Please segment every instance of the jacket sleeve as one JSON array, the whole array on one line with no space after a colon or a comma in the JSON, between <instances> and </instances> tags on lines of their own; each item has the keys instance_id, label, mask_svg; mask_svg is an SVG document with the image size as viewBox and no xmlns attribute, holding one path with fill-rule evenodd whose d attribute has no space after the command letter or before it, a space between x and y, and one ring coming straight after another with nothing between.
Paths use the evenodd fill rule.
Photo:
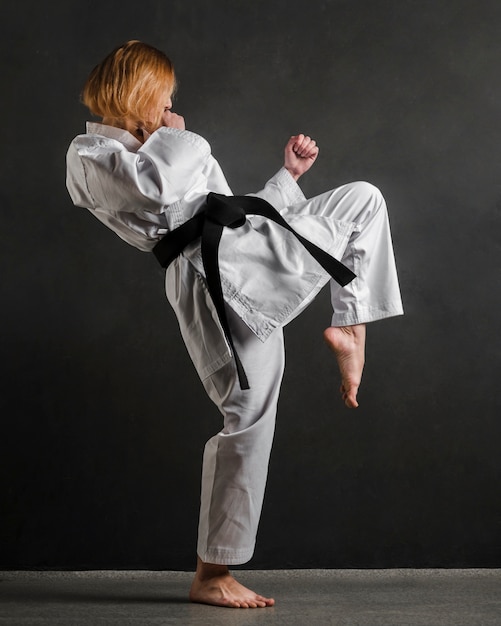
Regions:
<instances>
[{"instance_id":1,"label":"jacket sleeve","mask_svg":"<svg viewBox=\"0 0 501 626\"><path fill-rule=\"evenodd\" d=\"M248 194L262 198L266 200L279 211L293 204L306 200L306 199L298 184L286 169L282 167L266 184L262 190L256 193Z\"/></svg>"},{"instance_id":2,"label":"jacket sleeve","mask_svg":"<svg viewBox=\"0 0 501 626\"><path fill-rule=\"evenodd\" d=\"M68 180L68 188L75 204L89 208L126 212L148 211L154 213L162 213L166 207L180 200L193 185L210 158L210 146L203 138L188 131L162 127L155 132L136 153L128 151L123 145L112 139L94 135L81 135L75 139L68 152L68 165L70 170L77 173L73 180Z\"/></svg>"}]
</instances>

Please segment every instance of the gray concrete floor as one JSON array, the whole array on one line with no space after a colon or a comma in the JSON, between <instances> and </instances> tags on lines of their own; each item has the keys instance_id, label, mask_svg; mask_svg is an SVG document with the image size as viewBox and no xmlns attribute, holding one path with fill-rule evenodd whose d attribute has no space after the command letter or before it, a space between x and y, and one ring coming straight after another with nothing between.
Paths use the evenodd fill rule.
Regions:
<instances>
[{"instance_id":1,"label":"gray concrete floor","mask_svg":"<svg viewBox=\"0 0 501 626\"><path fill-rule=\"evenodd\" d=\"M110 571L76 572L0 572L0 625L19 626L136 625L239 626L259 624L279 626L480 626L501 625L501 569L435 570L305 570L241 571L236 574L240 581L259 592L275 597L276 607L264 609L227 609L191 604L186 599L192 575L184 572Z\"/></svg>"}]
</instances>

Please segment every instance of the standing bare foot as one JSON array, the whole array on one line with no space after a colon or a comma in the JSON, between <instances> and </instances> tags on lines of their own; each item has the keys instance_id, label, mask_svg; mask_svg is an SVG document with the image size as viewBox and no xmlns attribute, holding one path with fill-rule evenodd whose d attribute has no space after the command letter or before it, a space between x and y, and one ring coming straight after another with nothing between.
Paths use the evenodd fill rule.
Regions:
<instances>
[{"instance_id":1,"label":"standing bare foot","mask_svg":"<svg viewBox=\"0 0 501 626\"><path fill-rule=\"evenodd\" d=\"M274 605L274 599L261 596L246 588L235 580L225 565L220 565L204 563L198 557L197 570L191 588L189 598L193 602L231 608L259 608L270 607Z\"/></svg>"},{"instance_id":2,"label":"standing bare foot","mask_svg":"<svg viewBox=\"0 0 501 626\"><path fill-rule=\"evenodd\" d=\"M344 401L348 408L354 408L358 407L357 396L358 389L361 381L365 358L365 345L366 329L365 324L358 324L358 325L339 327L329 327L324 332L324 339L329 346L335 353L340 371L342 381L340 390Z\"/></svg>"}]
</instances>

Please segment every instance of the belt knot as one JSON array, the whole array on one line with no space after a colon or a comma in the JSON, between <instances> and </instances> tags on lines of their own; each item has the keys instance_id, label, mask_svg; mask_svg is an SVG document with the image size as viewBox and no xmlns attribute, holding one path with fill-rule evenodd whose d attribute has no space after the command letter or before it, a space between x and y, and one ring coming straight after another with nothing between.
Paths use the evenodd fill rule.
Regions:
<instances>
[{"instance_id":1,"label":"belt knot","mask_svg":"<svg viewBox=\"0 0 501 626\"><path fill-rule=\"evenodd\" d=\"M217 224L234 229L244 225L246 221L246 212L244 208L234 204L230 204L227 200L227 196L210 192L207 197L207 201L206 218Z\"/></svg>"}]
</instances>

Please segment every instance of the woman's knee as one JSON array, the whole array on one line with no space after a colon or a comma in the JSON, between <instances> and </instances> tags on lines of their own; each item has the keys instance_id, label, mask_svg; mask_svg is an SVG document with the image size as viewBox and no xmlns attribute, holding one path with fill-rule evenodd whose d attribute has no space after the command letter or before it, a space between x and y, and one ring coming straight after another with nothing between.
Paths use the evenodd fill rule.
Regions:
<instances>
[{"instance_id":1,"label":"woman's knee","mask_svg":"<svg viewBox=\"0 0 501 626\"><path fill-rule=\"evenodd\" d=\"M371 183L366 181L357 181L346 184L351 192L355 193L360 199L366 202L371 202L377 204L381 204L384 199L382 193L378 187Z\"/></svg>"}]
</instances>

